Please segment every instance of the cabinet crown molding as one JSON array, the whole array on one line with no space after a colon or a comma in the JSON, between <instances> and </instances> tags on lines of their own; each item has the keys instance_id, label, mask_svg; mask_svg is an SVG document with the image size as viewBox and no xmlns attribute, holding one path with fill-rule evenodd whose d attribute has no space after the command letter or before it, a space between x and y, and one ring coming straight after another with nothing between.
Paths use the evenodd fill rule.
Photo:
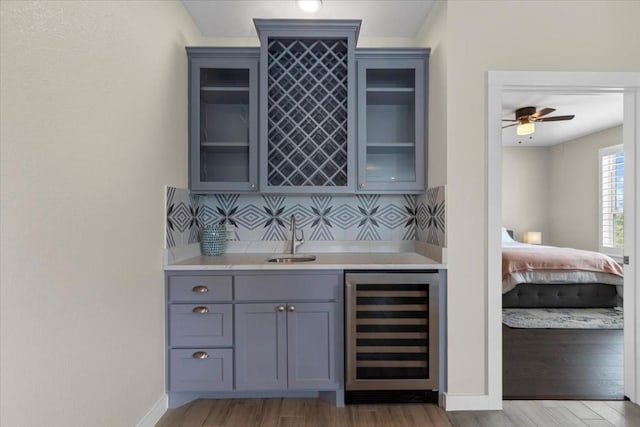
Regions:
<instances>
[{"instance_id":1,"label":"cabinet crown molding","mask_svg":"<svg viewBox=\"0 0 640 427\"><path fill-rule=\"evenodd\" d=\"M351 20L345 19L326 20L320 19L264 19L254 18L254 24L261 43L265 42L264 38L266 34L275 35L282 37L291 36L296 38L300 38L302 33L304 36L315 37L330 36L334 37L342 31L346 34L354 34L354 45L357 41L362 20L356 19Z\"/></svg>"}]
</instances>

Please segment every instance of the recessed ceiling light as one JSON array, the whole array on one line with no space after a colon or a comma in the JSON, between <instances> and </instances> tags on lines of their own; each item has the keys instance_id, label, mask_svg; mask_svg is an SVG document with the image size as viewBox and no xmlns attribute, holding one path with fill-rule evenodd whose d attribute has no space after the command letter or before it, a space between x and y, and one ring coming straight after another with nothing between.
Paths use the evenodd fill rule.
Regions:
<instances>
[{"instance_id":1,"label":"recessed ceiling light","mask_svg":"<svg viewBox=\"0 0 640 427\"><path fill-rule=\"evenodd\" d=\"M303 11L309 13L314 13L321 9L322 4L322 0L297 0L296 2L298 7Z\"/></svg>"}]
</instances>

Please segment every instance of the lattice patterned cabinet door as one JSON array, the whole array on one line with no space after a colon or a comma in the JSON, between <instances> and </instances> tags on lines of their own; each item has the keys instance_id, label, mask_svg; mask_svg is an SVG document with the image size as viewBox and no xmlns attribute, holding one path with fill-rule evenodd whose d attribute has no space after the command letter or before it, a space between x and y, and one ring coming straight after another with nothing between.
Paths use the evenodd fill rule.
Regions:
<instances>
[{"instance_id":1,"label":"lattice patterned cabinet door","mask_svg":"<svg viewBox=\"0 0 640 427\"><path fill-rule=\"evenodd\" d=\"M281 21L255 20L261 39L261 157L261 182L263 190L294 193L307 192L353 192L355 188L355 73L353 54L359 21Z\"/></svg>"}]
</instances>

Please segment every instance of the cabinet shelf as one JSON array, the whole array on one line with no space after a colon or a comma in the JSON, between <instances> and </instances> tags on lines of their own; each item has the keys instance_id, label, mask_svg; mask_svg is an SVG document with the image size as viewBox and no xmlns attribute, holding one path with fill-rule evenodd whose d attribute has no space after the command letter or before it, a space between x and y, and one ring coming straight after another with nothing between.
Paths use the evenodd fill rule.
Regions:
<instances>
[{"instance_id":1,"label":"cabinet shelf","mask_svg":"<svg viewBox=\"0 0 640 427\"><path fill-rule=\"evenodd\" d=\"M249 107L249 90L210 89L205 89L203 88L200 95L201 101L206 104L227 105L240 105Z\"/></svg>"},{"instance_id":2,"label":"cabinet shelf","mask_svg":"<svg viewBox=\"0 0 640 427\"><path fill-rule=\"evenodd\" d=\"M234 92L249 92L250 88L246 86L201 86L201 91L217 91L221 92L223 91Z\"/></svg>"},{"instance_id":3,"label":"cabinet shelf","mask_svg":"<svg viewBox=\"0 0 640 427\"><path fill-rule=\"evenodd\" d=\"M415 143L413 142L367 142L367 147L384 148L413 148L415 147Z\"/></svg>"},{"instance_id":4,"label":"cabinet shelf","mask_svg":"<svg viewBox=\"0 0 640 427\"><path fill-rule=\"evenodd\" d=\"M202 148L238 148L249 147L249 143L247 142L212 142L206 141L208 142L202 142L201 145Z\"/></svg>"},{"instance_id":5,"label":"cabinet shelf","mask_svg":"<svg viewBox=\"0 0 640 427\"><path fill-rule=\"evenodd\" d=\"M415 91L411 90L366 90L366 101L368 106L378 105L385 106L394 106L408 108L413 106L415 102Z\"/></svg>"},{"instance_id":6,"label":"cabinet shelf","mask_svg":"<svg viewBox=\"0 0 640 427\"><path fill-rule=\"evenodd\" d=\"M366 91L369 93L376 92L383 92L404 93L414 93L416 89L412 88L408 88L388 87L377 87L373 86L375 87L367 87Z\"/></svg>"}]
</instances>

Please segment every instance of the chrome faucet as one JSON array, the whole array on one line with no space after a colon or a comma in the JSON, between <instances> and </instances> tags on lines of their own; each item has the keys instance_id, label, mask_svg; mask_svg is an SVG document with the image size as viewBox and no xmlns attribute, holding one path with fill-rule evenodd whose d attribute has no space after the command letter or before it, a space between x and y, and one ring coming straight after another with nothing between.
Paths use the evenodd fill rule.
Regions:
<instances>
[{"instance_id":1,"label":"chrome faucet","mask_svg":"<svg viewBox=\"0 0 640 427\"><path fill-rule=\"evenodd\" d=\"M295 215L293 214L291 215L290 224L291 235L290 244L290 251L291 255L296 255L296 251L297 247L304 243L304 232L301 228L301 237L299 238L297 237L297 233Z\"/></svg>"}]
</instances>

